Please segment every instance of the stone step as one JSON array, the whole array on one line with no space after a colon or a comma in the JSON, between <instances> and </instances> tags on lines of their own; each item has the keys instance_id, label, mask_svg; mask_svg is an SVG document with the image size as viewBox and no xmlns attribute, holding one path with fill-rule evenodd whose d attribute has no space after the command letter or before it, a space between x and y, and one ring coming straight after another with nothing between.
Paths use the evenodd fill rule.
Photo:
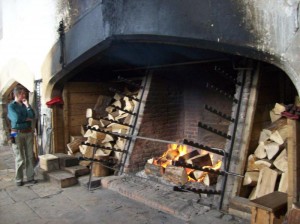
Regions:
<instances>
[{"instance_id":1,"label":"stone step","mask_svg":"<svg viewBox=\"0 0 300 224\"><path fill-rule=\"evenodd\" d=\"M51 182L58 185L59 187L64 188L72 186L77 184L78 182L77 178L72 174L69 172L61 170L56 171L48 172L47 174L49 178L50 182Z\"/></svg>"},{"instance_id":2,"label":"stone step","mask_svg":"<svg viewBox=\"0 0 300 224\"><path fill-rule=\"evenodd\" d=\"M89 175L83 175L85 176L78 177L78 181L81 187L82 186L83 186L87 188L89 187ZM91 188L97 188L101 186L101 181L102 177L93 177L92 175L91 180Z\"/></svg>"},{"instance_id":3,"label":"stone step","mask_svg":"<svg viewBox=\"0 0 300 224\"><path fill-rule=\"evenodd\" d=\"M84 176L85 175L89 174L90 170L87 167L79 165L75 165L77 166L64 167L63 169L68 172L69 172L75 176L76 177Z\"/></svg>"},{"instance_id":4,"label":"stone step","mask_svg":"<svg viewBox=\"0 0 300 224\"><path fill-rule=\"evenodd\" d=\"M55 153L52 155L55 155L59 160L59 165L61 169L65 167L68 167L75 166L79 165L79 162L78 158L74 157L75 156L68 155L64 153Z\"/></svg>"}]
</instances>

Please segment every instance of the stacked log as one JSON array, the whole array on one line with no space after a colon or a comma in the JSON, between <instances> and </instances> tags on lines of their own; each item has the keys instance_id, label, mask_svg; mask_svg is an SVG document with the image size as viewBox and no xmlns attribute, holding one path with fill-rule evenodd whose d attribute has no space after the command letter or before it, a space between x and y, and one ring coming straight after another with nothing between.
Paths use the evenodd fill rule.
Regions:
<instances>
[{"instance_id":1,"label":"stacked log","mask_svg":"<svg viewBox=\"0 0 300 224\"><path fill-rule=\"evenodd\" d=\"M271 119L272 123L261 131L258 144L253 154L249 154L247 167L243 181L243 186L253 187L252 191L249 197L251 200L275 191L287 192L287 181L286 181L288 169L286 144L287 140L287 119L280 114L284 111L284 106L276 103L275 106L270 112Z\"/></svg>"},{"instance_id":2,"label":"stacked log","mask_svg":"<svg viewBox=\"0 0 300 224\"><path fill-rule=\"evenodd\" d=\"M134 111L136 103L134 98L137 98L138 91L131 92L127 89L125 89L126 94L123 96L117 93L112 97L100 95L95 104L94 108L86 108L86 124L82 126L81 135L74 138L67 144L68 154L82 156L88 159L92 159L94 150L95 150L95 158L102 160L106 160L111 157L120 161L122 152L118 152L108 149L117 149L121 151L125 149L126 141L125 139L112 134L108 134L91 129L100 129L107 132L122 134L127 134L129 130L129 125L132 117L129 113ZM112 172L107 171L105 167L98 163L93 168L93 176L105 175ZM97 145L101 147L99 149L89 145ZM84 162L82 163L89 164Z\"/></svg>"}]
</instances>

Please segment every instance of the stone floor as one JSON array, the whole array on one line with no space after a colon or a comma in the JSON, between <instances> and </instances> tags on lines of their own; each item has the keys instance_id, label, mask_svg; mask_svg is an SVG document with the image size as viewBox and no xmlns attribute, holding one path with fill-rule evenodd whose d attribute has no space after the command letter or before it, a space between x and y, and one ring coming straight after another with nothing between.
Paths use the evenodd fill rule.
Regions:
<instances>
[{"instance_id":1,"label":"stone floor","mask_svg":"<svg viewBox=\"0 0 300 224\"><path fill-rule=\"evenodd\" d=\"M145 179L133 176L112 176L106 177L101 180L102 185L100 188L90 191L85 187L79 184L68 188L61 188L49 182L43 180L42 176L37 177L39 181L36 185L25 184L24 186L20 187L15 186L14 179L14 162L12 152L9 147L0 147L0 224L27 223L36 224L57 223L61 224L68 223L87 223L91 224L96 223L131 223L129 224L152 223L179 224L184 223L227 224L249 223L249 220L243 220L210 208L211 207L199 204L193 193L189 193L175 192L168 187L158 183L150 183Z\"/></svg>"}]
</instances>

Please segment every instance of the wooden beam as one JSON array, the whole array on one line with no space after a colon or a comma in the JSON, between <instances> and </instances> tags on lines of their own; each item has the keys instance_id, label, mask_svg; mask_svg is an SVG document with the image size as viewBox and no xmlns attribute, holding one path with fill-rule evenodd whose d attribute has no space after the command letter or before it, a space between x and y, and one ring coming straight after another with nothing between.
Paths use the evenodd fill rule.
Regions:
<instances>
[{"instance_id":1,"label":"wooden beam","mask_svg":"<svg viewBox=\"0 0 300 224\"><path fill-rule=\"evenodd\" d=\"M298 197L299 199L300 180L299 176L300 172L300 154L298 150L300 147L300 126L299 121L295 120L287 119L288 129L287 145L288 163L288 192L287 190L288 196L288 209L289 211L292 207L293 203L297 202Z\"/></svg>"}]
</instances>

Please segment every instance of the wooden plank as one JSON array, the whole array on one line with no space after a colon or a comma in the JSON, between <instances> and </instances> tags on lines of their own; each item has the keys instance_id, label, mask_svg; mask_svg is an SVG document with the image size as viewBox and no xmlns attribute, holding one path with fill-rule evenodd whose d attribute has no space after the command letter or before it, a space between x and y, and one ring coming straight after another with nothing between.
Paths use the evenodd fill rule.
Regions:
<instances>
[{"instance_id":1,"label":"wooden plank","mask_svg":"<svg viewBox=\"0 0 300 224\"><path fill-rule=\"evenodd\" d=\"M86 113L86 109L89 108L93 108L96 102L92 103L83 103L73 104L69 104L68 109L69 107L69 111L68 111L70 116L81 115Z\"/></svg>"},{"instance_id":2,"label":"wooden plank","mask_svg":"<svg viewBox=\"0 0 300 224\"><path fill-rule=\"evenodd\" d=\"M273 192L274 191L277 178L278 174L277 172L267 167L263 167L259 172L259 178L258 178L256 190L254 198L258 198Z\"/></svg>"},{"instance_id":3,"label":"wooden plank","mask_svg":"<svg viewBox=\"0 0 300 224\"><path fill-rule=\"evenodd\" d=\"M249 152L248 151L249 146L250 148L251 142L251 135L248 134L253 132L253 126L254 122L255 112L257 109L258 90L257 87L259 83L260 76L260 68L259 65L253 77L252 85L251 85L249 97L249 102L248 102L244 128L243 135L241 140L244 144L241 145L240 150L239 163L237 167L237 170L245 170L248 159ZM240 192L241 194L241 191L243 180L242 178L238 178L234 183L232 192ZM259 136L260 131L257 135Z\"/></svg>"},{"instance_id":4,"label":"wooden plank","mask_svg":"<svg viewBox=\"0 0 300 224\"><path fill-rule=\"evenodd\" d=\"M298 150L300 146L300 128L299 121L295 120L287 119L288 129L287 145L288 163L288 209L289 211L292 207L293 203L297 202L298 196L299 198L299 194L300 182L299 184L300 179L297 173L299 174L300 152L299 154Z\"/></svg>"},{"instance_id":5,"label":"wooden plank","mask_svg":"<svg viewBox=\"0 0 300 224\"><path fill-rule=\"evenodd\" d=\"M69 126L67 127L76 126L82 125L87 123L86 119L85 114L81 114L83 115L69 116Z\"/></svg>"},{"instance_id":6,"label":"wooden plank","mask_svg":"<svg viewBox=\"0 0 300 224\"><path fill-rule=\"evenodd\" d=\"M64 123L63 121L64 127L63 126L64 133L64 145L67 145L69 142L70 137L69 128L69 95L68 88L64 88L62 96L63 96L64 105L63 110L63 115Z\"/></svg>"},{"instance_id":7,"label":"wooden plank","mask_svg":"<svg viewBox=\"0 0 300 224\"><path fill-rule=\"evenodd\" d=\"M85 93L79 93L75 92L77 93L71 93L69 97L69 102L70 104L85 103L91 103L95 104L96 103L98 98L100 94L98 93L89 93L91 92Z\"/></svg>"}]
</instances>

